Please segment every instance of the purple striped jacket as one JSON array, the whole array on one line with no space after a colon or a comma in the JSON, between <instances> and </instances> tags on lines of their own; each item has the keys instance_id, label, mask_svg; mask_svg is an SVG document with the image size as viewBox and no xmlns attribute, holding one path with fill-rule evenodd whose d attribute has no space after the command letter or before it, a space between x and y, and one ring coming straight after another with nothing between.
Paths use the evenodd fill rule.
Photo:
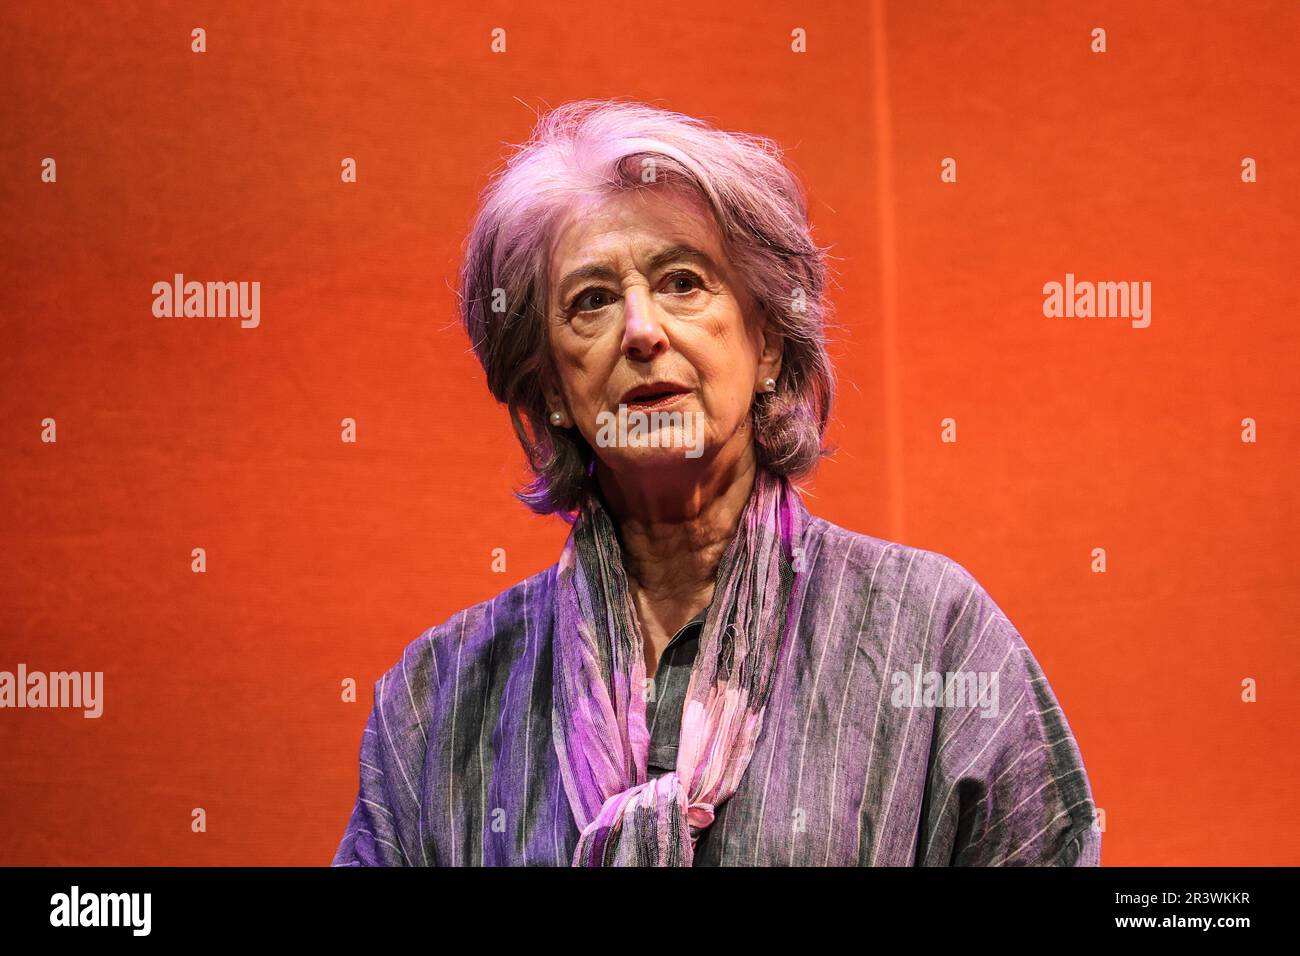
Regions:
<instances>
[{"instance_id":1,"label":"purple striped jacket","mask_svg":"<svg viewBox=\"0 0 1300 956\"><path fill-rule=\"evenodd\" d=\"M1091 790L1075 738L1040 666L1011 622L963 566L940 554L870 537L810 516L804 539L805 570L794 593L797 625L778 664L760 738L740 786L696 846L695 865L751 866L956 865L1100 865L1100 838ZM551 733L552 601L555 565L423 632L375 684L374 705L361 738L359 793L332 865L380 865L569 865L579 835L560 779Z\"/></svg>"}]
</instances>

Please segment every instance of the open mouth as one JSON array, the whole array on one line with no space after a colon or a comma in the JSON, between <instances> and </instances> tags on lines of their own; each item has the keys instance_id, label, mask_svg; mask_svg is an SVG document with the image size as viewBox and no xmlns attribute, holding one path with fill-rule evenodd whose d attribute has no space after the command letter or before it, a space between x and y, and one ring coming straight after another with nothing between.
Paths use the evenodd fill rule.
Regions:
<instances>
[{"instance_id":1,"label":"open mouth","mask_svg":"<svg viewBox=\"0 0 1300 956\"><path fill-rule=\"evenodd\" d=\"M659 389L655 390L640 390L631 394L623 399L623 404L630 408L644 409L662 407L673 403L685 397L689 392L678 389Z\"/></svg>"}]
</instances>

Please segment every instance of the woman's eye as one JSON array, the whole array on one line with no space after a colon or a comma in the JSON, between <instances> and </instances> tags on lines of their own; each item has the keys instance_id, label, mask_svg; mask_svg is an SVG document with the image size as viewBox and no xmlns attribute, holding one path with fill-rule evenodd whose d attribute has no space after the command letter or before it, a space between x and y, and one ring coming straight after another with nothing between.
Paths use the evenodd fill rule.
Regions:
<instances>
[{"instance_id":1,"label":"woman's eye","mask_svg":"<svg viewBox=\"0 0 1300 956\"><path fill-rule=\"evenodd\" d=\"M599 310L609 304L607 301L603 302L599 301L603 297L608 298L609 294L605 290L597 289L591 289L580 294L572 303L571 310L579 312Z\"/></svg>"},{"instance_id":2,"label":"woman's eye","mask_svg":"<svg viewBox=\"0 0 1300 956\"><path fill-rule=\"evenodd\" d=\"M686 293L691 292L700 286L701 282L699 277L689 272L678 272L671 275L668 282L669 290L678 293ZM686 283L688 287L682 287L680 283Z\"/></svg>"}]
</instances>

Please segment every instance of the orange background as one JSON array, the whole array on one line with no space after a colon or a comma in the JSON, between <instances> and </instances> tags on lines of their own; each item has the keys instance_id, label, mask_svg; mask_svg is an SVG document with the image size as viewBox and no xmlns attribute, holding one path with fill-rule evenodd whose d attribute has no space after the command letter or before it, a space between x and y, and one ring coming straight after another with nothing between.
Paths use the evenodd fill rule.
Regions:
<instances>
[{"instance_id":1,"label":"orange background","mask_svg":"<svg viewBox=\"0 0 1300 956\"><path fill-rule=\"evenodd\" d=\"M702 3L681 12L601 3L480 3L451 13L418 4L33 4L0 13L2 240L0 669L105 671L103 718L62 710L0 710L0 864L328 864L356 797L358 746L374 682L418 633L557 560L565 526L529 515L509 494L523 478L522 457L458 326L453 292L462 241L485 178L545 107L584 97L629 96L778 140L809 189L818 238L836 254L834 354L841 386L830 437L841 449L808 486L812 511L851 529L946 553L972 570L1023 633L1063 702L1105 816L1104 864L1300 864L1296 737L1297 487L1297 249L1300 113L1293 61L1300 11L1295 3ZM243 330L235 319L155 319L151 285L178 272L191 279L262 282L262 326ZM1043 283L1078 279L1152 282L1152 324L1042 317ZM341 418L359 421L359 444L340 442ZM1240 442L1241 418L1258 420L1258 444ZM958 183L940 183L941 158L958 160ZM1109 573L1090 572L1092 548L1107 548ZM359 182L339 182L344 156L357 158ZM491 28L507 29L507 53L489 52ZM1094 26L1108 30L1108 53L1089 51ZM58 444L39 441L44 417L58 420ZM1259 182L1239 181L1244 156L1258 161ZM958 443L939 442L944 417L957 419ZM808 31L808 53L789 52L794 27ZM1258 703L1240 701L1242 678L1258 680ZM206 808L208 832L191 833L191 808ZM342 678L357 680L358 702L339 702ZM190 572L193 547L207 549L207 574ZM58 183L39 181L44 157L57 159ZM193 27L207 29L207 53L190 52ZM507 573L491 573L492 548L508 551Z\"/></svg>"}]
</instances>

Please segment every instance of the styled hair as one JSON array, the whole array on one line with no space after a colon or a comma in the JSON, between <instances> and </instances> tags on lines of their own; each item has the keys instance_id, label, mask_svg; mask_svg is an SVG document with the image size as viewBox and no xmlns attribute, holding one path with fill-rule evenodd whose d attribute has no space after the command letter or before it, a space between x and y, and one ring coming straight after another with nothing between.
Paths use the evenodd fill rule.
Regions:
<instances>
[{"instance_id":1,"label":"styled hair","mask_svg":"<svg viewBox=\"0 0 1300 956\"><path fill-rule=\"evenodd\" d=\"M774 142L760 136L718 130L699 119L639 103L616 100L584 100L564 104L541 117L527 142L517 148L486 186L466 242L459 291L461 318L494 398L505 405L535 478L515 495L537 514L559 513L568 521L579 506L592 473L595 454L577 428L558 428L550 423L544 387L557 381L547 333L550 257L558 225L575 201L599 194L671 184L691 190L711 209L733 271L745 281L762 320L783 339L782 363L775 392L757 394L751 412L757 462L774 473L794 479L807 475L830 450L822 445L836 385L826 345L828 252L813 242L805 193Z\"/></svg>"}]
</instances>

